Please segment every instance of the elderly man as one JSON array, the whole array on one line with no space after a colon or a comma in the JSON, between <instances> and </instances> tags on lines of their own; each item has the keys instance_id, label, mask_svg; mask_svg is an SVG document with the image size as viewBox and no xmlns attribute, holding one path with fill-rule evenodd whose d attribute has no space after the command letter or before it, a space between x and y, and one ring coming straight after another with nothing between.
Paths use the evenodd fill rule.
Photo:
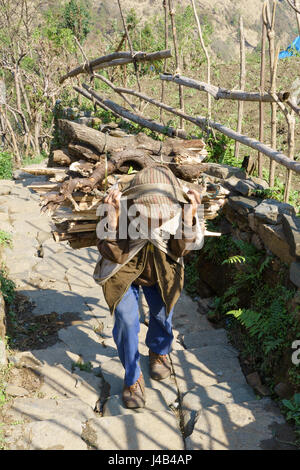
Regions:
<instances>
[{"instance_id":1,"label":"elderly man","mask_svg":"<svg viewBox=\"0 0 300 470\"><path fill-rule=\"evenodd\" d=\"M149 322L146 342L149 352L150 376L156 380L163 380L171 375L171 367L167 357L171 349L173 337L172 328L173 310L183 288L184 276L183 256L191 249L200 249L203 243L203 229L199 223L197 209L201 202L201 194L192 190L183 190L178 180L168 167L161 164L156 164L138 172L124 192L113 188L104 200L108 214L104 231L98 231L100 259L95 270L94 279L103 287L104 295L111 312L115 317L113 333L119 356L125 370L123 397L124 405L128 408L145 407L145 389L143 375L139 365L138 334L140 329L139 316L139 294L141 286L149 307ZM126 201L127 207L123 204L122 200Z\"/></svg>"}]
</instances>

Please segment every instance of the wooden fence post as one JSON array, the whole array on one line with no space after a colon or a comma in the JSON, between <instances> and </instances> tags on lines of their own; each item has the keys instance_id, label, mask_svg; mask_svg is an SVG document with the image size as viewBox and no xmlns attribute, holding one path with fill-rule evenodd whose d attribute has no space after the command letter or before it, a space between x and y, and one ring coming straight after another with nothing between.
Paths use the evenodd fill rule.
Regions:
<instances>
[{"instance_id":1,"label":"wooden fence post","mask_svg":"<svg viewBox=\"0 0 300 470\"><path fill-rule=\"evenodd\" d=\"M194 0L191 0L198 29L198 31L200 42L206 58L207 64L207 83L210 84L210 76L211 78L210 69L210 59L207 48L206 47L203 38L202 31L201 27ZM207 98L207 100L208 118L211 119L211 97L208 93Z\"/></svg>"},{"instance_id":2,"label":"wooden fence post","mask_svg":"<svg viewBox=\"0 0 300 470\"><path fill-rule=\"evenodd\" d=\"M178 45L177 40L177 36L175 20L174 15L175 17L175 10L173 6L173 0L168 0L169 4L169 12L171 20L173 38L175 54L176 68L176 74L180 74L180 63ZM180 108L183 112L184 110L184 105L183 88L180 84L179 86L179 96ZM184 121L181 117L180 120L180 128L184 130Z\"/></svg>"},{"instance_id":3,"label":"wooden fence post","mask_svg":"<svg viewBox=\"0 0 300 470\"><path fill-rule=\"evenodd\" d=\"M245 53L245 41L243 25L243 19L241 15L240 20L240 90L244 91L245 89L246 74ZM238 105L238 111L237 132L241 134L242 128L244 102L239 100ZM237 140L235 143L235 158L238 158L239 154L240 143Z\"/></svg>"}]
</instances>

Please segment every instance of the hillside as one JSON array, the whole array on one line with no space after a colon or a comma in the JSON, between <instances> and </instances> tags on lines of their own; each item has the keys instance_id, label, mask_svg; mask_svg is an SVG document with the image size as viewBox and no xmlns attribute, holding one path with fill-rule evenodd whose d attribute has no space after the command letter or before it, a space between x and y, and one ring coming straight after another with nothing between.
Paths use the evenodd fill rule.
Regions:
<instances>
[{"instance_id":1,"label":"hillside","mask_svg":"<svg viewBox=\"0 0 300 470\"><path fill-rule=\"evenodd\" d=\"M253 50L259 45L261 33L261 11L263 0L241 0L237 2L230 0L219 0L212 2L209 0L201 0L196 2L200 16L205 17L213 28L213 38L211 46L212 51L221 56L227 61L235 57L239 50L238 37L238 27L240 14L244 18L245 35L247 48L249 52ZM297 26L294 13L288 5L286 1L279 1L277 6L276 17L276 31L277 37L284 49L297 34ZM100 28L104 29L104 24L108 24L110 19L119 18L119 13L117 1L106 0L98 1L93 0L92 3L94 10L94 21ZM155 14L159 13L163 14L162 0L123 0L122 4L125 10L135 9L137 15L146 19ZM174 4L176 8L183 8L191 4L190 0L175 1Z\"/></svg>"}]
</instances>

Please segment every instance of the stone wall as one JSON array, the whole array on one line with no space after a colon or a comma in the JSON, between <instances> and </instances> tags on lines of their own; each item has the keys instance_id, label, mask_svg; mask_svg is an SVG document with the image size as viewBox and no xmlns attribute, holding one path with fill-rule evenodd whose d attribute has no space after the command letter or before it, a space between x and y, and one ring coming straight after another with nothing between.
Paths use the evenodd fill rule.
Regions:
<instances>
[{"instance_id":1,"label":"stone wall","mask_svg":"<svg viewBox=\"0 0 300 470\"><path fill-rule=\"evenodd\" d=\"M232 232L238 238L254 245L259 249L264 249L269 253L275 255L284 263L288 264L290 280L296 287L300 289L300 218L296 216L295 208L291 205L272 199L267 199L257 196L257 190L262 191L268 187L266 182L257 178L247 178L245 173L241 169L224 165L208 164L207 178L216 183L220 183L230 191L228 199L221 212L232 225Z\"/></svg>"}]
</instances>

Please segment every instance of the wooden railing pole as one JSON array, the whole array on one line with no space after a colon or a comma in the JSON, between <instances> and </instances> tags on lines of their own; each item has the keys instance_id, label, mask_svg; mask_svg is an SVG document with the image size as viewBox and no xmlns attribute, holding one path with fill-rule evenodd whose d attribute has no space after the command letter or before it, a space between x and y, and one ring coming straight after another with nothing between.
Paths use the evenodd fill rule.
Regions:
<instances>
[{"instance_id":1,"label":"wooden railing pole","mask_svg":"<svg viewBox=\"0 0 300 470\"><path fill-rule=\"evenodd\" d=\"M266 27L263 18L263 12L262 15L262 28L261 51L261 56L260 79L260 94L263 95L265 90L264 91L265 85L265 56L266 34ZM263 142L264 138L264 103L260 100L259 107L259 141ZM258 176L263 179L263 157L261 152L258 152Z\"/></svg>"},{"instance_id":2,"label":"wooden railing pole","mask_svg":"<svg viewBox=\"0 0 300 470\"><path fill-rule=\"evenodd\" d=\"M241 15L240 20L240 90L245 91L246 74L245 53L245 42L243 24L243 19ZM242 128L244 102L239 100L238 105L238 111L237 132L241 134ZM235 157L238 158L240 144L237 140L235 143Z\"/></svg>"}]
</instances>

